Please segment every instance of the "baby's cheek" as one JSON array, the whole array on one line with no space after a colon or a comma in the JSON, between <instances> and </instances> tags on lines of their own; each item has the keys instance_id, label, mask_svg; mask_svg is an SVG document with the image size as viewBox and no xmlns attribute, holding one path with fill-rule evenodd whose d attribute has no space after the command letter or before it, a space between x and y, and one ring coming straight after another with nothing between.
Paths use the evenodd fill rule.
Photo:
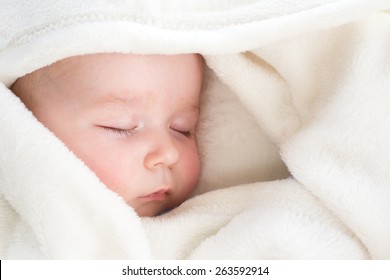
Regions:
<instances>
[{"instance_id":1,"label":"baby's cheek","mask_svg":"<svg viewBox=\"0 0 390 280\"><path fill-rule=\"evenodd\" d=\"M184 170L183 172L185 175L184 179L187 181L186 184L191 190L196 184L197 183L200 171L200 163L198 154L196 149L191 149L193 150L188 151L188 153L184 167L183 166Z\"/></svg>"},{"instance_id":2,"label":"baby's cheek","mask_svg":"<svg viewBox=\"0 0 390 280\"><path fill-rule=\"evenodd\" d=\"M124 195L124 190L120 186L122 185L120 181L122 177L120 173L120 168L116 162L112 161L109 156L100 155L97 151L94 155L89 157L85 160L87 165L105 185L106 187L122 196ZM102 160L103 157L106 160Z\"/></svg>"},{"instance_id":3,"label":"baby's cheek","mask_svg":"<svg viewBox=\"0 0 390 280\"><path fill-rule=\"evenodd\" d=\"M99 161L90 161L89 164L90 168L108 188L116 192L115 188L116 184L115 183L114 177L112 176L112 172L113 166L110 165L105 162Z\"/></svg>"}]
</instances>

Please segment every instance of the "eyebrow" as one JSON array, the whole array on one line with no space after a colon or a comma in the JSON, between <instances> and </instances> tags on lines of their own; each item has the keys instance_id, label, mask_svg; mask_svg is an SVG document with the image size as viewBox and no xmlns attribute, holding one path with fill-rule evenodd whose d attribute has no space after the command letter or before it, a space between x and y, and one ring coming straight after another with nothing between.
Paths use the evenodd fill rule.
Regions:
<instances>
[{"instance_id":1,"label":"eyebrow","mask_svg":"<svg viewBox=\"0 0 390 280\"><path fill-rule=\"evenodd\" d=\"M113 95L106 96L102 98L101 98L94 102L94 106L110 105L122 107L138 104L141 99L139 96L135 96L130 94L125 94L124 97L111 94ZM200 112L200 107L197 103L196 105L192 105L189 107L194 114L198 116L199 116Z\"/></svg>"},{"instance_id":2,"label":"eyebrow","mask_svg":"<svg viewBox=\"0 0 390 280\"><path fill-rule=\"evenodd\" d=\"M125 97L114 95L109 95L108 97L106 96L95 101L94 104L95 106L110 104L114 105L125 106L132 105L138 101L140 99L136 96L133 96L125 95Z\"/></svg>"}]
</instances>

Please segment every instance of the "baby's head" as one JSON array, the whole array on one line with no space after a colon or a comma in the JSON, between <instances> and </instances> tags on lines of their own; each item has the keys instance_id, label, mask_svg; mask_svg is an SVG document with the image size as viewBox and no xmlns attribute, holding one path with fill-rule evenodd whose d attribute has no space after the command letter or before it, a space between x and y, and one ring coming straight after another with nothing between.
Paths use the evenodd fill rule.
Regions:
<instances>
[{"instance_id":1,"label":"baby's head","mask_svg":"<svg viewBox=\"0 0 390 280\"><path fill-rule=\"evenodd\" d=\"M36 71L17 80L11 88L40 121L68 146L100 179L109 188L118 194L142 216L153 216L172 208L184 201L196 185L200 169L196 141L196 128L199 112L199 97L201 88L203 63L199 55L193 54L168 56L162 55L95 54L68 58Z\"/></svg>"}]
</instances>

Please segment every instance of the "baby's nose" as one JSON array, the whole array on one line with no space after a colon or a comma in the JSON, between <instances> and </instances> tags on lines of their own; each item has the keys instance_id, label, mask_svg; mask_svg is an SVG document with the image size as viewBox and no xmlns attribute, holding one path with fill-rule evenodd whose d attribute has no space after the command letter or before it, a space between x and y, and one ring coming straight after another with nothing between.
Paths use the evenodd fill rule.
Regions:
<instances>
[{"instance_id":1,"label":"baby's nose","mask_svg":"<svg viewBox=\"0 0 390 280\"><path fill-rule=\"evenodd\" d=\"M179 152L173 140L170 135L158 135L151 140L152 142L151 146L145 157L144 163L146 168L151 169L162 167L166 167L171 168L176 164L179 159Z\"/></svg>"}]
</instances>

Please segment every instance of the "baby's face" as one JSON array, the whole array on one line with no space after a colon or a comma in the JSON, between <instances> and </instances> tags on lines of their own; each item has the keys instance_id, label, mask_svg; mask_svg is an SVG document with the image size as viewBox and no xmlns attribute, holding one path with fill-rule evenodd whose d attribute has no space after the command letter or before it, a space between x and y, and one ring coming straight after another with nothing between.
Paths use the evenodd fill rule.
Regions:
<instances>
[{"instance_id":1,"label":"baby's face","mask_svg":"<svg viewBox=\"0 0 390 280\"><path fill-rule=\"evenodd\" d=\"M198 55L148 56L117 54L99 54L68 58L30 74L33 86L28 86L26 91L34 96L23 101L39 120L60 138L101 180L109 188L118 194L142 216L153 216L176 206L185 200L197 182L199 171L199 162L195 136L199 110L199 97L202 80L202 61Z\"/></svg>"}]
</instances>

